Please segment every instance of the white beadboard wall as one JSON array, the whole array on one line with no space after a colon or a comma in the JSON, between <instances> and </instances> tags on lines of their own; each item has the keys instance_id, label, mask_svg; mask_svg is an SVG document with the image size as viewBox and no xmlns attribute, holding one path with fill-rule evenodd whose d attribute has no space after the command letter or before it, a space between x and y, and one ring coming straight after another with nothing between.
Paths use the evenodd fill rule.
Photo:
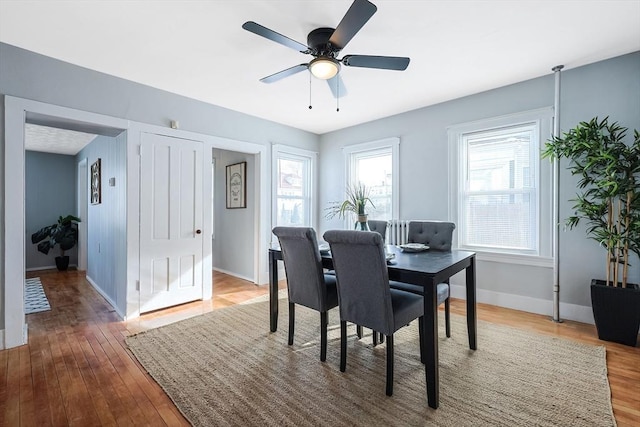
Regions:
<instances>
[{"instance_id":1,"label":"white beadboard wall","mask_svg":"<svg viewBox=\"0 0 640 427\"><path fill-rule=\"evenodd\" d=\"M78 154L76 160L87 159L89 174L92 165L97 159L101 158L101 178L102 200L100 204L92 205L89 197L87 225L88 233L87 278L97 289L114 307L120 315L124 316L126 308L126 146L127 140L125 132L116 137L99 136ZM115 178L115 185L110 187L109 182L111 178Z\"/></svg>"}]
</instances>

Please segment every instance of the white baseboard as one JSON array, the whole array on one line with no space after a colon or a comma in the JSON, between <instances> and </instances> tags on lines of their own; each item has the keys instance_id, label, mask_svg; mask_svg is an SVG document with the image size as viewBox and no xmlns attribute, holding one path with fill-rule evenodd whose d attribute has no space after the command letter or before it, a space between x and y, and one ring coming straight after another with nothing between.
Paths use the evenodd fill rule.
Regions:
<instances>
[{"instance_id":1,"label":"white baseboard","mask_svg":"<svg viewBox=\"0 0 640 427\"><path fill-rule=\"evenodd\" d=\"M87 280L98 293L113 307L116 313L122 320L126 320L124 315L119 309L116 304L97 284L91 277L87 276L85 276Z\"/></svg>"},{"instance_id":2,"label":"white baseboard","mask_svg":"<svg viewBox=\"0 0 640 427\"><path fill-rule=\"evenodd\" d=\"M45 266L26 268L25 271L30 272L35 271L48 270L53 269L57 269L57 267L56 265L53 265L49 266ZM73 264L69 264L68 268L77 268L77 265Z\"/></svg>"},{"instance_id":3,"label":"white baseboard","mask_svg":"<svg viewBox=\"0 0 640 427\"><path fill-rule=\"evenodd\" d=\"M256 284L256 281L252 278L237 274L237 273L229 271L215 267L213 267L213 270L219 272L238 278L244 280L248 281L252 283Z\"/></svg>"},{"instance_id":4,"label":"white baseboard","mask_svg":"<svg viewBox=\"0 0 640 427\"><path fill-rule=\"evenodd\" d=\"M486 290L480 289L476 289L476 302L483 303L538 314L546 315L551 317L553 314L553 301ZM560 302L560 319L571 320L591 324L595 324L591 307L565 303ZM457 285L451 284L451 297L459 299L466 299L466 289L464 285Z\"/></svg>"}]
</instances>

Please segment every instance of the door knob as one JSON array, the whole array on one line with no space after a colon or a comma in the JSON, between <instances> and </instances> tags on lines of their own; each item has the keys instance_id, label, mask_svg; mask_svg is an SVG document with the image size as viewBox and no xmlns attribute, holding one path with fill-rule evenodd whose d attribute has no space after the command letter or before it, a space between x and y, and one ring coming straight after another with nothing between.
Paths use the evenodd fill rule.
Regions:
<instances>
[{"instance_id":1,"label":"door knob","mask_svg":"<svg viewBox=\"0 0 640 427\"><path fill-rule=\"evenodd\" d=\"M200 234L203 232L199 229L197 229L196 232L196 234Z\"/></svg>"}]
</instances>

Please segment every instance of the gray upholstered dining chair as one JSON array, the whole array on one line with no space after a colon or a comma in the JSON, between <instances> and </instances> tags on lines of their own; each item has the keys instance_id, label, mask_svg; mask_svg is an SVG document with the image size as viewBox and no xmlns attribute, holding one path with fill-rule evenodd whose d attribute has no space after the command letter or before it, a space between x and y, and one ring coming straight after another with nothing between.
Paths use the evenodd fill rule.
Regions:
<instances>
[{"instance_id":1,"label":"gray upholstered dining chair","mask_svg":"<svg viewBox=\"0 0 640 427\"><path fill-rule=\"evenodd\" d=\"M274 227L273 232L278 238L283 258L287 280L287 284L289 304L289 327L288 344L293 345L295 317L295 304L299 304L312 309L319 311L321 316L321 350L320 361L326 361L327 339L328 311L338 305L335 275L324 274L316 234L313 228L301 227Z\"/></svg>"},{"instance_id":2,"label":"gray upholstered dining chair","mask_svg":"<svg viewBox=\"0 0 640 427\"><path fill-rule=\"evenodd\" d=\"M346 348L347 344L346 321L367 327L386 335L386 394L391 396L393 392L394 332L418 318L420 327L420 355L422 361L423 347L423 297L407 292L390 288L384 245L380 233L368 231L338 230L328 230L323 237L330 244L337 280L341 333L341 346L340 369L343 373L346 369Z\"/></svg>"},{"instance_id":3,"label":"gray upholstered dining chair","mask_svg":"<svg viewBox=\"0 0 640 427\"><path fill-rule=\"evenodd\" d=\"M383 239L383 244L386 240L386 232L388 221L384 220L368 220L368 226L370 231L374 231L379 233L381 235Z\"/></svg>"},{"instance_id":4,"label":"gray upholstered dining chair","mask_svg":"<svg viewBox=\"0 0 640 427\"><path fill-rule=\"evenodd\" d=\"M409 243L421 243L427 245L431 251L450 251L452 247L452 238L455 224L451 222L437 221L410 221L408 228L408 237L407 239ZM450 303L449 299L450 295L449 281L447 279L446 283L439 283L437 286L437 305L445 303L445 324L446 336L450 338ZM402 283L394 283L392 287L421 295L423 295L423 288L417 285Z\"/></svg>"}]
</instances>

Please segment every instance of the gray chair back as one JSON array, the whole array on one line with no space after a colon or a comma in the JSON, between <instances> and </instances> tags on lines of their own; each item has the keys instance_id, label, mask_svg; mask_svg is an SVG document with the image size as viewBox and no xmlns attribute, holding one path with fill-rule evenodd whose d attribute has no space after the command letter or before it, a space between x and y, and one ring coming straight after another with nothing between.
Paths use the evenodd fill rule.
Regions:
<instances>
[{"instance_id":1,"label":"gray chair back","mask_svg":"<svg viewBox=\"0 0 640 427\"><path fill-rule=\"evenodd\" d=\"M328 242L331 248L334 268L336 272L340 315L341 321L351 322L374 330L386 335L391 335L394 331L394 317L391 300L384 246L381 235L377 232L367 231L341 230L330 230L323 235L324 240Z\"/></svg>"},{"instance_id":2,"label":"gray chair back","mask_svg":"<svg viewBox=\"0 0 640 427\"><path fill-rule=\"evenodd\" d=\"M287 279L288 294L290 302L298 304L323 312L329 309L322 265L315 230L307 227L274 227L273 232L278 238L282 253Z\"/></svg>"},{"instance_id":3,"label":"gray chair back","mask_svg":"<svg viewBox=\"0 0 640 427\"><path fill-rule=\"evenodd\" d=\"M378 220L369 220L368 223L369 230L377 232L382 236L383 242L384 243L386 239L386 232L388 221Z\"/></svg>"},{"instance_id":4,"label":"gray chair back","mask_svg":"<svg viewBox=\"0 0 640 427\"><path fill-rule=\"evenodd\" d=\"M413 243L421 243L429 246L431 250L444 251L450 251L452 247L452 235L455 228L455 224L451 222L437 221L410 221L408 228L408 242Z\"/></svg>"}]
</instances>

